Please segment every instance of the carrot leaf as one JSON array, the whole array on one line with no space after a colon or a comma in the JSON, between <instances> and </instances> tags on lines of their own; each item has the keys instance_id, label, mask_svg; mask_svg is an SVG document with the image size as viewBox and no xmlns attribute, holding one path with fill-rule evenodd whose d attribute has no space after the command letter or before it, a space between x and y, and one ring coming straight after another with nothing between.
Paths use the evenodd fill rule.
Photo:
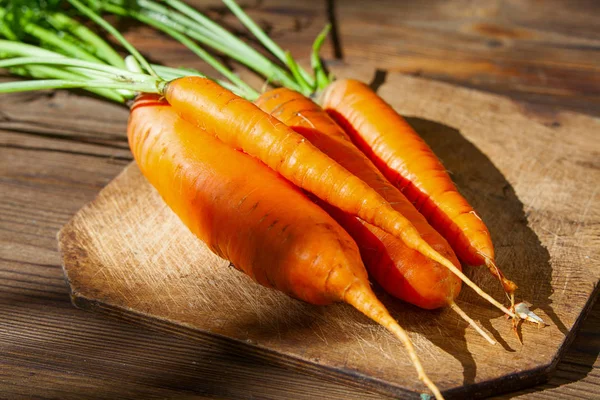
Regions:
<instances>
[{"instance_id":1,"label":"carrot leaf","mask_svg":"<svg viewBox=\"0 0 600 400\"><path fill-rule=\"evenodd\" d=\"M287 65L296 81L300 85L301 91L304 95L310 96L312 92L312 86L303 78L301 73L301 69L292 56L290 52L285 52L286 61Z\"/></svg>"}]
</instances>

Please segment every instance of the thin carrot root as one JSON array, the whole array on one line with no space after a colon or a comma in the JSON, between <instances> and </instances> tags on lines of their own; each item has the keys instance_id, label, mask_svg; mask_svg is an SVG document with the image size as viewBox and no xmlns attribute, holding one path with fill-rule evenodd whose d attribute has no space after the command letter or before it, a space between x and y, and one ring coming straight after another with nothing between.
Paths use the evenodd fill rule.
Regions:
<instances>
[{"instance_id":1,"label":"thin carrot root","mask_svg":"<svg viewBox=\"0 0 600 400\"><path fill-rule=\"evenodd\" d=\"M513 309L515 305L515 298L514 293L518 287L514 282L506 278L497 266L493 260L487 257L484 257L486 266L492 274L497 277L502 285L505 292L511 303L510 308Z\"/></svg>"},{"instance_id":2,"label":"thin carrot root","mask_svg":"<svg viewBox=\"0 0 600 400\"><path fill-rule=\"evenodd\" d=\"M423 241L416 250L427 256L447 268L457 276L466 284L470 287L479 295L506 314L515 319L516 314L497 301L473 282L460 270L452 263L433 249L425 242Z\"/></svg>"},{"instance_id":3,"label":"thin carrot root","mask_svg":"<svg viewBox=\"0 0 600 400\"><path fill-rule=\"evenodd\" d=\"M384 327L388 330L403 343L408 354L418 374L419 379L426 385L433 394L437 400L443 400L444 398L440 391L427 375L418 357L415 349L407 333L388 312L385 307L375 296L368 287L366 288L360 285L353 285L345 294L344 301L351 305L371 319Z\"/></svg>"},{"instance_id":4,"label":"thin carrot root","mask_svg":"<svg viewBox=\"0 0 600 400\"><path fill-rule=\"evenodd\" d=\"M472 319L453 301L448 304L457 314L477 331L481 336L487 340L490 344L495 345L496 343L476 322Z\"/></svg>"}]
</instances>

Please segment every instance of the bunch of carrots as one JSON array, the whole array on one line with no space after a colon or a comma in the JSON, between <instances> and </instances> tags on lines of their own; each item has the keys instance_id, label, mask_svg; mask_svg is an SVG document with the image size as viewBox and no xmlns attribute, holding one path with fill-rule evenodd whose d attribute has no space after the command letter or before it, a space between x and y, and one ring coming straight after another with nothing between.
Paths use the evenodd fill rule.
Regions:
<instances>
[{"instance_id":1,"label":"bunch of carrots","mask_svg":"<svg viewBox=\"0 0 600 400\"><path fill-rule=\"evenodd\" d=\"M271 60L198 11L177 0L68 0L70 11L86 17L110 33L131 54L124 59L92 30L68 14L61 2L0 1L1 67L34 80L0 83L0 92L82 87L97 95L131 106L128 127L129 146L141 171L183 223L218 255L227 259L258 283L318 306L340 301L348 303L390 331L403 342L420 378L439 400L443 396L426 374L407 334L372 292L369 278L377 282L393 296L428 310L449 305L493 345L494 341L455 303L463 282L518 323L520 319L544 323L522 303L515 304L516 285L505 277L495 262L493 245L486 225L459 192L435 154L397 112L366 85L356 80L336 80L326 72L318 53L327 35L328 27L314 41L310 72L301 68L295 60L268 37L233 0L222 0L277 60ZM214 68L225 80L212 80L194 70L151 65L99 12L134 18L175 38ZM500 282L511 302L506 308L463 274L460 261L469 265L485 265ZM223 65L211 52L227 55L280 87L259 93Z\"/></svg>"}]
</instances>

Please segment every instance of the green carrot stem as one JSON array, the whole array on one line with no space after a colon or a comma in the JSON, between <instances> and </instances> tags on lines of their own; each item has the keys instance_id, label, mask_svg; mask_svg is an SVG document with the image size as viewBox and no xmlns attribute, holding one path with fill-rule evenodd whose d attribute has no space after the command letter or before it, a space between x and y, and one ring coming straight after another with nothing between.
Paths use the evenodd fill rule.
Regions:
<instances>
[{"instance_id":1,"label":"green carrot stem","mask_svg":"<svg viewBox=\"0 0 600 400\"><path fill-rule=\"evenodd\" d=\"M308 95L312 94L312 89L314 84L306 80L302 73L303 71L299 64L295 61L290 52L286 52L286 64L302 90L300 91L304 94L308 96Z\"/></svg>"},{"instance_id":2,"label":"green carrot stem","mask_svg":"<svg viewBox=\"0 0 600 400\"><path fill-rule=\"evenodd\" d=\"M279 67L265 58L256 58L243 51L232 48L227 45L212 41L195 31L181 26L172 26L177 30L185 34L191 38L212 48L239 62L249 68L266 77L272 81L280 83L295 90L300 90L300 86L296 83L292 77Z\"/></svg>"},{"instance_id":3,"label":"green carrot stem","mask_svg":"<svg viewBox=\"0 0 600 400\"><path fill-rule=\"evenodd\" d=\"M0 40L0 53L6 53L4 55L37 57L54 58L67 57L62 54L46 49L31 45L10 40ZM154 64L151 64L153 69L161 71L161 77L166 80L170 80L168 77L162 76L164 74L169 74L169 76L180 77L191 75L195 75L204 76L201 72L190 69L185 69L168 67ZM78 73L85 73L85 76L96 77L93 70L83 70L79 69ZM122 72L121 68L105 71L105 74L114 74ZM224 82L218 82L221 84Z\"/></svg>"},{"instance_id":4,"label":"green carrot stem","mask_svg":"<svg viewBox=\"0 0 600 400\"><path fill-rule=\"evenodd\" d=\"M294 90L301 90L299 86L286 72L263 55L219 25L215 23L198 11L177 0L163 0L170 6L184 14L183 16L170 10L159 9L155 7L151 10L156 10L159 14L151 14L152 18L158 19L172 28L214 49L243 64L264 76L271 81L277 82ZM136 0L141 7L153 3L151 0ZM209 28L210 35L204 27Z\"/></svg>"},{"instance_id":5,"label":"green carrot stem","mask_svg":"<svg viewBox=\"0 0 600 400\"><path fill-rule=\"evenodd\" d=\"M8 68L16 66L29 65L59 65L65 67L77 67L81 69L102 72L107 76L111 76L116 80L136 82L156 82L161 78L155 78L145 74L134 73L123 69L120 69L103 64L93 63L65 57L58 57L54 58L46 57L41 58L36 56L34 57L17 57L6 59L0 61L0 68Z\"/></svg>"},{"instance_id":6,"label":"green carrot stem","mask_svg":"<svg viewBox=\"0 0 600 400\"><path fill-rule=\"evenodd\" d=\"M52 13L47 16L47 21L59 30L66 30L95 49L96 56L104 60L110 64L116 67L124 68L125 65L122 57L98 35L79 22L62 13Z\"/></svg>"},{"instance_id":7,"label":"green carrot stem","mask_svg":"<svg viewBox=\"0 0 600 400\"><path fill-rule=\"evenodd\" d=\"M201 25L207 27L219 37L226 38L233 43L236 43L240 40L230 32L222 27L200 12L179 0L164 0L165 3Z\"/></svg>"},{"instance_id":8,"label":"green carrot stem","mask_svg":"<svg viewBox=\"0 0 600 400\"><path fill-rule=\"evenodd\" d=\"M242 52L244 56L255 61L261 62L268 61L264 56L233 35L229 32L213 22L202 14L184 4L182 9L191 12L191 15L182 15L178 10L174 10L157 3L151 0L135 0L147 15L159 20L166 24L168 20L173 29L179 26L179 31L184 30L181 28L187 28L184 33L189 34L190 30L195 33L196 39L213 48L225 53L228 51ZM196 17L195 19L190 16Z\"/></svg>"},{"instance_id":9,"label":"green carrot stem","mask_svg":"<svg viewBox=\"0 0 600 400\"><path fill-rule=\"evenodd\" d=\"M223 0L223 2L230 10L262 44L264 46L277 58L282 62L291 67L288 57L285 51L266 34L243 10L234 0ZM296 62L292 59L292 63L296 64L293 68L297 68L302 78L310 87L314 86L314 80L306 71L298 66ZM178 0L170 0L173 1L180 1Z\"/></svg>"},{"instance_id":10,"label":"green carrot stem","mask_svg":"<svg viewBox=\"0 0 600 400\"><path fill-rule=\"evenodd\" d=\"M319 54L322 46L325 40L331 29L331 24L327 24L323 30L319 34L316 38L314 42L312 47L311 60L311 65L313 69L315 78L315 90L322 90L331 83L331 81L326 73Z\"/></svg>"},{"instance_id":11,"label":"green carrot stem","mask_svg":"<svg viewBox=\"0 0 600 400\"><path fill-rule=\"evenodd\" d=\"M9 40L0 40L0 53L4 58L8 55L30 56L49 57L63 57L68 58L62 54L46 49L36 46L23 43L17 41Z\"/></svg>"},{"instance_id":12,"label":"green carrot stem","mask_svg":"<svg viewBox=\"0 0 600 400\"><path fill-rule=\"evenodd\" d=\"M244 52L246 57L250 57L256 60L271 63L267 58L253 48L197 10L178 0L165 0L165 3L181 13L174 12L169 8L162 6L157 7L157 4L151 0L137 0L140 5L156 11L160 14L167 16L175 22L180 24L194 31L208 39L232 50Z\"/></svg>"},{"instance_id":13,"label":"green carrot stem","mask_svg":"<svg viewBox=\"0 0 600 400\"><path fill-rule=\"evenodd\" d=\"M222 53L275 82L280 82L286 86L296 90L301 89L292 78L281 68L251 47L211 21L203 15L184 5L184 10L190 10L194 14L186 16L157 5L149 0L136 0L140 6L153 4L152 9L146 8L141 13L193 39ZM214 33L200 25L204 20L208 20L212 26L219 27L220 31ZM110 12L116 12L114 8L106 4L102 6ZM131 11L121 8L121 15L125 15ZM156 7L162 7L162 11L154 11L160 9ZM196 20L189 19L196 16ZM221 35L221 31L226 33Z\"/></svg>"},{"instance_id":14,"label":"green carrot stem","mask_svg":"<svg viewBox=\"0 0 600 400\"><path fill-rule=\"evenodd\" d=\"M174 10L157 3L151 0L134 0L146 11L154 13L163 19L167 18L174 23L193 31L198 35L202 36L204 43L222 52L226 49L238 52L243 52L245 56L255 60L268 61L264 56L219 25L215 23L198 11L190 7L183 3L169 2L171 6L176 6Z\"/></svg>"},{"instance_id":15,"label":"green carrot stem","mask_svg":"<svg viewBox=\"0 0 600 400\"><path fill-rule=\"evenodd\" d=\"M210 54L200 47L186 36L163 22L165 19L159 16L152 18L152 13L146 12L140 12L132 10L127 10L122 7L112 4L102 4L102 8L106 11L121 16L129 16L141 22L152 26L171 36L186 46L202 59L223 75L230 80L233 84L224 81L216 80L217 83L240 96L249 99L256 99L260 94ZM205 76L197 71L190 70L195 75Z\"/></svg>"},{"instance_id":16,"label":"green carrot stem","mask_svg":"<svg viewBox=\"0 0 600 400\"><path fill-rule=\"evenodd\" d=\"M68 55L92 62L100 63L102 61L79 47L63 39L53 32L32 23L27 23L23 28L24 31L38 40L49 44L59 49Z\"/></svg>"},{"instance_id":17,"label":"green carrot stem","mask_svg":"<svg viewBox=\"0 0 600 400\"><path fill-rule=\"evenodd\" d=\"M41 59L34 57L19 57L0 61L0 68L6 68L23 67L27 68L38 65L57 65L63 68L71 66L75 66L79 67L67 69L67 72L75 73L77 79L83 82L88 81L99 81L140 85L151 84L158 85L163 81L158 81L149 75L133 74L123 70L117 75L103 70L101 64L91 64L91 68L78 68L86 63L82 61L69 59L64 57L55 59L47 58ZM71 76L49 76L51 77L70 80L76 80ZM123 95L130 96L133 89L119 92Z\"/></svg>"},{"instance_id":18,"label":"green carrot stem","mask_svg":"<svg viewBox=\"0 0 600 400\"><path fill-rule=\"evenodd\" d=\"M194 31L195 39L200 41L204 44L224 53L228 50L237 53L242 53L247 57L255 62L270 62L264 56L233 35L198 12L184 4L182 9L192 11L193 15L198 17L195 20L172 9L150 0L133 0L139 8L141 13L183 33L189 34L190 31ZM112 13L115 9L109 10L108 1L113 6L118 5L122 11L121 16L136 10L125 7L128 5L127 0L103 0L102 7ZM281 68L280 73L286 74ZM209 25L204 25L207 20Z\"/></svg>"},{"instance_id":19,"label":"green carrot stem","mask_svg":"<svg viewBox=\"0 0 600 400\"><path fill-rule=\"evenodd\" d=\"M89 68L85 69L71 66L64 66L63 60L74 60L61 54L35 46L13 41L0 40L0 53L13 56L31 57L37 60L41 59L46 60L61 60L57 65L63 65L62 69L70 72L75 73L79 76L85 76L90 80L94 80L98 78L112 78L118 72L123 72L119 69L114 69L107 71L98 71L97 67L105 64L92 63L80 61L86 67L93 67L94 69ZM23 64L23 59L14 64L24 65L24 69L29 67ZM64 77L56 77L62 79ZM24 60L25 64L28 61Z\"/></svg>"},{"instance_id":20,"label":"green carrot stem","mask_svg":"<svg viewBox=\"0 0 600 400\"><path fill-rule=\"evenodd\" d=\"M129 82L99 81L90 81L54 79L44 79L42 80L20 81L0 83L0 93L8 93L40 90L49 89L65 89L80 88L84 89L97 88L113 89L128 90L138 92L162 94L166 82L162 82L158 85L154 85L150 83L143 83L137 82L133 83Z\"/></svg>"},{"instance_id":21,"label":"green carrot stem","mask_svg":"<svg viewBox=\"0 0 600 400\"><path fill-rule=\"evenodd\" d=\"M82 13L106 30L118 40L138 61L148 72L152 77L159 78L158 76L144 57L111 25L103 19L91 9L83 4L78 0L66 0L70 3Z\"/></svg>"},{"instance_id":22,"label":"green carrot stem","mask_svg":"<svg viewBox=\"0 0 600 400\"><path fill-rule=\"evenodd\" d=\"M312 88L309 83L304 80L300 72L300 68L298 64L294 61L290 53L287 51L286 56L289 68L292 73L292 75L297 81L301 88L300 92L307 96L312 93Z\"/></svg>"},{"instance_id":23,"label":"green carrot stem","mask_svg":"<svg viewBox=\"0 0 600 400\"><path fill-rule=\"evenodd\" d=\"M143 70L139 63L135 58L130 55L124 59L125 65L127 70L136 73L143 73Z\"/></svg>"},{"instance_id":24,"label":"green carrot stem","mask_svg":"<svg viewBox=\"0 0 600 400\"><path fill-rule=\"evenodd\" d=\"M207 37L217 41L222 40L222 36L223 32L218 32L213 29L210 29L203 24L188 17L175 10L151 0L103 0L112 2L113 4L117 3L122 7L127 7L129 1L135 1L140 9L146 11L154 12L160 15L164 18L168 18L174 22L195 30L199 33ZM231 41L229 45L236 45L236 41Z\"/></svg>"},{"instance_id":25,"label":"green carrot stem","mask_svg":"<svg viewBox=\"0 0 600 400\"><path fill-rule=\"evenodd\" d=\"M63 69L54 67L39 65L32 65L24 67L19 67L11 68L10 71L15 74L31 77L38 79L45 79L49 78L67 80L80 80L85 81L86 77L73 72L67 71ZM88 88L86 90L100 96L119 103L125 103L125 97L113 89L97 88Z\"/></svg>"},{"instance_id":26,"label":"green carrot stem","mask_svg":"<svg viewBox=\"0 0 600 400\"><path fill-rule=\"evenodd\" d=\"M215 58L187 37L159 21L142 14L135 11L128 11L130 16L144 23L154 27L166 33L187 47L204 61L229 80L243 92L247 93L247 97L257 97L260 95L255 90L234 73Z\"/></svg>"}]
</instances>

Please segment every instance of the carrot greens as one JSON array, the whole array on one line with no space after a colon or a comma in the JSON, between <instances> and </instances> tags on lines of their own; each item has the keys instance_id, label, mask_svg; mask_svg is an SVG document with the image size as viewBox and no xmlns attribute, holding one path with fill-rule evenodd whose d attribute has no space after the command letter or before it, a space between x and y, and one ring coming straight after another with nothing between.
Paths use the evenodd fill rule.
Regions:
<instances>
[{"instance_id":1,"label":"carrot greens","mask_svg":"<svg viewBox=\"0 0 600 400\"><path fill-rule=\"evenodd\" d=\"M83 88L114 101L122 103L133 97L136 91L156 92L163 82L190 75L205 76L198 71L187 68L175 68L152 64L142 61L143 57L126 41L124 37L94 11L77 0L74 1L79 10L109 32L117 32L116 38L125 47L133 50L132 56L137 60L137 65L148 64L151 70L156 71L156 76L142 74L141 69L137 75L133 75L127 70L125 61L115 50L98 35L78 21L68 16L56 8L56 4L49 3L42 7L40 2L20 0L3 7L4 2L0 2L0 28L0 35L10 40L0 40L0 54L1 58L14 57L0 62L4 67L19 75L32 77L45 80L36 84L32 83L14 82L0 85L1 90L11 91L38 90L44 88ZM247 98L252 98L258 95L255 90L240 79L215 58L193 43L190 45L198 47L196 54L200 56L230 81L217 81L224 87ZM46 40L30 32L47 32ZM44 47L33 46L20 42L25 39ZM61 28L75 33L73 38L67 34ZM94 56L86 50L91 48L96 49Z\"/></svg>"},{"instance_id":2,"label":"carrot greens","mask_svg":"<svg viewBox=\"0 0 600 400\"><path fill-rule=\"evenodd\" d=\"M85 0L89 4L99 10L122 16L127 16L152 26L178 40L183 36L174 37L173 32L178 32L243 64L271 80L277 82L281 82L294 89L301 90L300 86L290 74L263 55L212 21L206 16L181 2L173 1L166 1L164 3L178 8L170 8L150 0ZM190 43L184 43L188 48Z\"/></svg>"}]
</instances>

